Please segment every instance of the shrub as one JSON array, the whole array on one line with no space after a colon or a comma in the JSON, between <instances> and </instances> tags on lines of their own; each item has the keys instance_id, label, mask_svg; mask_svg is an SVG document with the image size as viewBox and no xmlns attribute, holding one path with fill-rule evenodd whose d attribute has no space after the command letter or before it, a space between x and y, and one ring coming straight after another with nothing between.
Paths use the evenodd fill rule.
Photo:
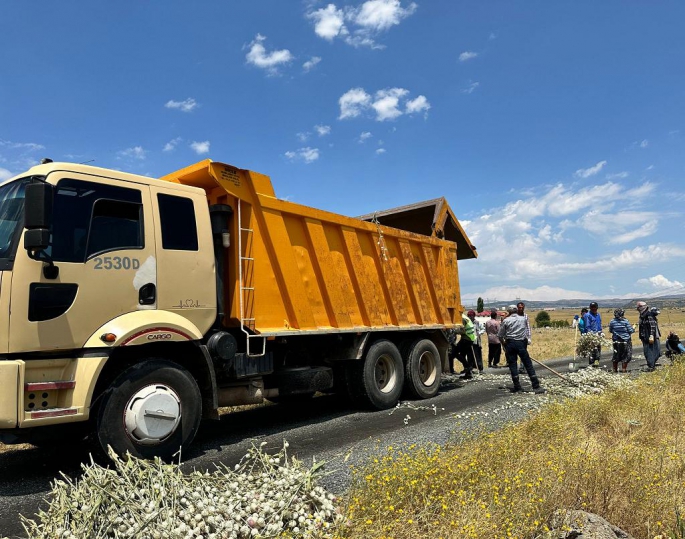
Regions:
<instances>
[{"instance_id":1,"label":"shrub","mask_svg":"<svg viewBox=\"0 0 685 539\"><path fill-rule=\"evenodd\" d=\"M548 327L551 325L549 312L543 310L536 314L535 321L537 327Z\"/></svg>"}]
</instances>

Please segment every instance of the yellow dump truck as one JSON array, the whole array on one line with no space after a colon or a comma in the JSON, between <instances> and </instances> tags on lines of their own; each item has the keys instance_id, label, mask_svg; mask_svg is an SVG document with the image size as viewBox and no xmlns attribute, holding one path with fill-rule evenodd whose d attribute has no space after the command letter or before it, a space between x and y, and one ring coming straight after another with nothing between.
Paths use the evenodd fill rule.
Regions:
<instances>
[{"instance_id":1,"label":"yellow dump truck","mask_svg":"<svg viewBox=\"0 0 685 539\"><path fill-rule=\"evenodd\" d=\"M169 457L192 441L203 418L217 418L221 406L310 398L317 392L344 391L357 403L379 409L394 407L402 393L421 399L436 395L446 360L445 330L461 322L457 260L476 257L476 251L443 198L355 219L277 199L268 176L208 160L157 179L89 166L47 161L0 185L0 440L6 443L71 438L86 432L102 446L141 457Z\"/></svg>"}]
</instances>

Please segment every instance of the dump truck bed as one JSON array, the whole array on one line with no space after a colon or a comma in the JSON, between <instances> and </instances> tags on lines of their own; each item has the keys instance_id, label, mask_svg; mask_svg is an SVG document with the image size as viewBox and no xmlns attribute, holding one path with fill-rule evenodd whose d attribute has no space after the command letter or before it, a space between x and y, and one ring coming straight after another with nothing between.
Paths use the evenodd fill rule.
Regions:
<instances>
[{"instance_id":1,"label":"dump truck bed","mask_svg":"<svg viewBox=\"0 0 685 539\"><path fill-rule=\"evenodd\" d=\"M475 250L465 236L459 245L468 246L458 253L458 242L390 227L305 206L276 198L270 179L258 173L207 160L168 175L161 179L203 188L210 204L228 204L234 209L229 224L231 238L229 261L224 274L226 315L224 322L229 327L244 326L255 333L267 336L319 333L444 328L460 321L460 298L457 259L475 257Z\"/></svg>"}]
</instances>

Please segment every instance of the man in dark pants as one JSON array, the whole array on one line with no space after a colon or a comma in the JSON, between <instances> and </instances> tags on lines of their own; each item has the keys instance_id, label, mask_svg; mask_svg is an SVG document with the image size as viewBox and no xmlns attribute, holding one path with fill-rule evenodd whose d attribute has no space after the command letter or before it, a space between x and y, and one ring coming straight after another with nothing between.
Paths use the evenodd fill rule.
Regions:
<instances>
[{"instance_id":1,"label":"man in dark pants","mask_svg":"<svg viewBox=\"0 0 685 539\"><path fill-rule=\"evenodd\" d=\"M604 334L602 330L602 322L600 313L598 311L598 303L593 301L589 306L589 311L583 315L584 327L584 333L596 333L604 337ZM599 365L601 354L601 345L593 349L590 353L589 360L589 364L595 367L599 367Z\"/></svg>"},{"instance_id":2,"label":"man in dark pants","mask_svg":"<svg viewBox=\"0 0 685 539\"><path fill-rule=\"evenodd\" d=\"M510 371L513 383L512 392L518 392L522 391L522 387L520 383L518 367L518 358L520 358L529 377L534 391L539 394L546 392L540 385L540 383L527 350L527 321L524 317L517 314L517 308L514 304L508 307L509 316L502 321L498 335L505 349L505 354Z\"/></svg>"},{"instance_id":3,"label":"man in dark pants","mask_svg":"<svg viewBox=\"0 0 685 539\"><path fill-rule=\"evenodd\" d=\"M473 349L475 360L479 373L482 373L484 369L483 363L482 352L481 335L484 331L478 320L476 320L476 312L470 309L467 313L468 318L473 323L474 327L474 333L475 339L473 343Z\"/></svg>"},{"instance_id":4,"label":"man in dark pants","mask_svg":"<svg viewBox=\"0 0 685 539\"><path fill-rule=\"evenodd\" d=\"M472 379L472 373L477 367L473 344L475 341L475 328L473 323L466 314L462 314L462 320L463 328L458 332L462 335L459 341L452 345L450 349L450 364L451 372L454 372L453 367L453 358L455 358L463 365L463 373L461 378L466 379Z\"/></svg>"},{"instance_id":5,"label":"man in dark pants","mask_svg":"<svg viewBox=\"0 0 685 539\"><path fill-rule=\"evenodd\" d=\"M643 346L643 351L647 364L647 370L650 372L655 370L656 363L661 354L660 349L660 332L657 320L658 309L649 309L648 305L643 301L638 301L636 307L639 313L639 328L638 333Z\"/></svg>"}]
</instances>

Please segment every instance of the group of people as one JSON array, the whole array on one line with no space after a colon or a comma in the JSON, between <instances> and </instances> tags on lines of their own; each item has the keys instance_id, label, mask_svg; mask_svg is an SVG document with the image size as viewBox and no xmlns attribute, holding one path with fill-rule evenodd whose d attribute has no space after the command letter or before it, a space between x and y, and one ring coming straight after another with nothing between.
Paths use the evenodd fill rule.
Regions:
<instances>
[{"instance_id":1,"label":"group of people","mask_svg":"<svg viewBox=\"0 0 685 539\"><path fill-rule=\"evenodd\" d=\"M484 369L482 353L481 334L486 333L488 341L488 367L499 367L502 349L513 381L512 392L521 392L520 372L525 371L529 378L534 392L539 393L546 392L541 386L528 351L532 336L529 318L525 313L525 303L508 306L506 317L500 320L497 311L493 311L484 326L477 320L475 311L471 310L462 316L463 327L448 331L447 335L450 346L448 357L450 372L455 374L454 359L458 360L463 368L461 379L472 379L475 373L482 373ZM613 371L617 372L620 363L622 372L627 372L628 363L632 360L632 335L637 329L647 363L647 371L653 371L660 354L660 332L657 318L659 311L655 308L651 308L643 301L637 301L636 308L639 313L639 324L633 325L626 319L624 309L616 308L608 329L612 336L613 354L612 359ZM582 308L580 316L573 320L581 334L594 333L604 336L601 315L598 311L598 303L593 301L588 308ZM601 352L601 345L597 345L589 354L589 365L598 366Z\"/></svg>"},{"instance_id":2,"label":"group of people","mask_svg":"<svg viewBox=\"0 0 685 539\"><path fill-rule=\"evenodd\" d=\"M486 321L484 330L476 317L475 311L470 310L463 317L463 328L461 338L457 341L457 330L447 334L450 345L449 359L450 371L454 374L454 358L462 364L463 370L462 379L472 379L475 372L483 373L482 347L480 334L486 333L488 338L488 367L498 367L500 362L502 347L504 347L506 361L510 371L513 383L512 392L522 391L518 370L524 369L529 376L534 392L544 393L537 376L527 349L532 337L530 322L525 312L525 304L521 301L516 305L510 305L507 309L507 316L500 322L497 311L492 311L490 320ZM518 358L523 364L519 369Z\"/></svg>"},{"instance_id":3,"label":"group of people","mask_svg":"<svg viewBox=\"0 0 685 539\"><path fill-rule=\"evenodd\" d=\"M659 328L657 317L659 313L658 309L649 307L645 301L637 301L636 308L639 313L639 323L635 325L631 324L625 317L625 310L617 307L614 311L614 317L609 324L609 331L612 335L613 354L612 359L613 372L618 372L618 367L620 362L622 372L627 372L628 363L632 360L632 335L637 328L639 338L642 343L648 371L653 371L657 361L661 354L660 347L661 334ZM577 328L581 334L596 333L604 337L602 321L597 302L591 302L588 309L583 308L577 324ZM597 345L591 352L588 359L590 365L598 366L601 352L601 345Z\"/></svg>"}]
</instances>

